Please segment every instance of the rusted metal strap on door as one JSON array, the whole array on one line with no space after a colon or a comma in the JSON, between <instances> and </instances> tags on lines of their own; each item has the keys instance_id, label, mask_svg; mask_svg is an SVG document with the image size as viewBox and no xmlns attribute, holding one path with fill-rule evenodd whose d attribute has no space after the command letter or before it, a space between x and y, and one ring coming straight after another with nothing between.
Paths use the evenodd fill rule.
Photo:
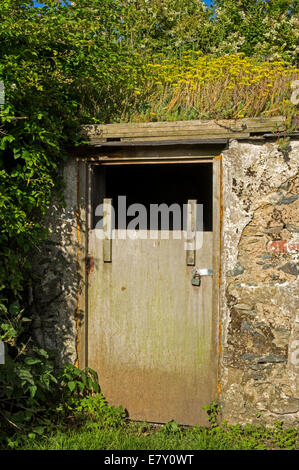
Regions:
<instances>
[{"instance_id":1,"label":"rusted metal strap on door","mask_svg":"<svg viewBox=\"0 0 299 470\"><path fill-rule=\"evenodd\" d=\"M103 205L103 230L104 234L103 247L103 260L106 264L112 262L112 199L104 198Z\"/></svg>"},{"instance_id":2,"label":"rusted metal strap on door","mask_svg":"<svg viewBox=\"0 0 299 470\"><path fill-rule=\"evenodd\" d=\"M188 200L187 211L187 245L186 258L186 262L188 266L194 266L196 261L196 224L197 200Z\"/></svg>"}]
</instances>

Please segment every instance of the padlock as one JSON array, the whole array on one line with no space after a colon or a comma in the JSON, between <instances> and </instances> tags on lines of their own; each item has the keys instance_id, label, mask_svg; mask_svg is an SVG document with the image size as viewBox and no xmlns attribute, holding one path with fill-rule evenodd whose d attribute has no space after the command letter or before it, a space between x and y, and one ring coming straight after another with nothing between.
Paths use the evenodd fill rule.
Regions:
<instances>
[{"instance_id":1,"label":"padlock","mask_svg":"<svg viewBox=\"0 0 299 470\"><path fill-rule=\"evenodd\" d=\"M201 282L201 277L197 270L193 271L192 284L194 286L200 286Z\"/></svg>"}]
</instances>

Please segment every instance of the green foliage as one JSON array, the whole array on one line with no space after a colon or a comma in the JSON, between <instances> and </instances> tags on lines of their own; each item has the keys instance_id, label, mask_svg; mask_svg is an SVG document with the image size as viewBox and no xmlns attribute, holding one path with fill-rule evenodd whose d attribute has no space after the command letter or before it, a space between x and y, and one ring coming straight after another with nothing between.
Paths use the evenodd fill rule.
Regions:
<instances>
[{"instance_id":1,"label":"green foliage","mask_svg":"<svg viewBox=\"0 0 299 470\"><path fill-rule=\"evenodd\" d=\"M83 396L87 393L99 393L99 389L98 380L96 372L89 368L88 367L83 370L77 368L71 364L67 364L61 372L59 378L64 391L64 394L66 401L70 396L79 398Z\"/></svg>"},{"instance_id":2,"label":"green foliage","mask_svg":"<svg viewBox=\"0 0 299 470\"><path fill-rule=\"evenodd\" d=\"M49 353L35 345L31 344L26 333L31 320L23 315L23 311L17 301L10 305L8 311L4 305L1 306L3 314L0 326L0 339L5 342L6 348L5 364L1 365L0 384L0 413L1 417L0 432L0 441L6 435L17 429L20 431L23 427L34 424L41 411L45 409L49 406L49 396L51 397L53 386L57 384L57 379L54 374L54 367L53 363L50 359Z\"/></svg>"},{"instance_id":3,"label":"green foliage","mask_svg":"<svg viewBox=\"0 0 299 470\"><path fill-rule=\"evenodd\" d=\"M56 369L50 353L35 345L28 337L27 331L31 320L23 315L23 312L18 302L14 302L8 309L2 304L3 321L0 325L0 339L6 343L6 353L5 364L1 365L0 384L0 443L12 447L19 445L23 438L27 436L31 439L35 438L37 434L42 434L44 427L55 424L66 418L73 409L73 404L95 393L99 393L98 377L96 373L89 368L82 370L77 369L73 364L66 364L60 371Z\"/></svg>"},{"instance_id":4,"label":"green foliage","mask_svg":"<svg viewBox=\"0 0 299 470\"><path fill-rule=\"evenodd\" d=\"M284 115L286 119L286 127L290 130L294 129L293 119L296 113L296 107L289 98L292 92L290 84L295 83L299 73L299 69L282 61L267 62L259 63L256 59L247 57L242 53L216 57L204 55L199 51L186 51L180 59L173 58L166 59L157 54L153 56L151 61L142 66L142 73L137 74L138 89L132 90L131 99L136 104L123 111L122 121L140 122L203 119L235 119L247 117Z\"/></svg>"},{"instance_id":5,"label":"green foliage","mask_svg":"<svg viewBox=\"0 0 299 470\"><path fill-rule=\"evenodd\" d=\"M73 366L68 364L62 370L57 372L47 352L34 346L30 353L24 354L21 360L12 360L9 356L0 376L0 413L1 417L0 432L0 445L12 447L17 446L27 438L33 439L38 434L43 434L46 425L50 429L66 421L69 416L77 412L89 413L93 412L95 417L103 413L108 424L113 424L120 420L122 415L120 411L114 412L109 409L101 395L90 396L99 392L98 380L95 372L88 368L80 370Z\"/></svg>"},{"instance_id":6,"label":"green foliage","mask_svg":"<svg viewBox=\"0 0 299 470\"><path fill-rule=\"evenodd\" d=\"M160 431L162 433L168 434L172 434L181 433L182 429L179 425L175 420L173 420L163 425Z\"/></svg>"},{"instance_id":7,"label":"green foliage","mask_svg":"<svg viewBox=\"0 0 299 470\"><path fill-rule=\"evenodd\" d=\"M57 449L61 450L72 449L82 450L93 449L112 449L139 450L143 449L168 450L172 449L231 450L261 450L284 449L290 450L299 449L299 437L298 428L292 427L286 428L280 420L271 427L250 424L242 425L232 425L224 421L218 426L215 419L218 412L218 406L216 402L205 408L208 413L212 426L205 428L198 426L189 427L181 426L173 420L162 426L155 426L148 423L138 423L127 420L126 415L122 407L117 408L109 406L101 393L82 396L81 392L69 396L60 406L51 408L49 414L54 414L55 418L50 420L45 417L23 432L15 433L6 440L6 444L9 448L28 449ZM73 377L70 367L60 375L68 379Z\"/></svg>"},{"instance_id":8,"label":"green foliage","mask_svg":"<svg viewBox=\"0 0 299 470\"><path fill-rule=\"evenodd\" d=\"M218 54L242 52L249 56L255 56L262 60L274 60L281 59L293 62L298 62L298 28L299 24L298 11L298 2L293 0L215 0L215 24L217 39L212 49Z\"/></svg>"},{"instance_id":9,"label":"green foliage","mask_svg":"<svg viewBox=\"0 0 299 470\"><path fill-rule=\"evenodd\" d=\"M298 59L298 48L296 48L298 41L298 2L290 0L214 0L214 6L209 7L201 0L123 0L121 10L123 25L123 32L121 36L121 43L144 55L159 53L165 56L180 56L185 50L202 50L203 53L220 55L243 52L248 56L255 56L263 60L275 60L282 59L295 63Z\"/></svg>"},{"instance_id":10,"label":"green foliage","mask_svg":"<svg viewBox=\"0 0 299 470\"><path fill-rule=\"evenodd\" d=\"M222 450L267 450L278 449L299 450L298 429L293 428L277 429L277 425L269 428L247 424L243 426L239 425L229 425L224 422L219 426L211 428L203 428L198 426L190 427L179 426L173 421L161 427L154 426L147 423L136 423L122 420L120 425L116 426L103 423L102 419L92 420L82 423L79 427L73 426L66 428L61 428L44 436L38 436L33 440L28 438L20 443L20 449L87 450L111 449L116 450Z\"/></svg>"},{"instance_id":11,"label":"green foliage","mask_svg":"<svg viewBox=\"0 0 299 470\"><path fill-rule=\"evenodd\" d=\"M203 409L207 412L208 416L208 420L211 426L213 427L217 425L217 419L219 411L219 404L216 400L209 405L203 407Z\"/></svg>"},{"instance_id":12,"label":"green foliage","mask_svg":"<svg viewBox=\"0 0 299 470\"><path fill-rule=\"evenodd\" d=\"M28 426L34 424L38 418L41 412L46 410L49 405L49 400L53 389L52 385L57 384L57 380L54 375L53 364L49 359L48 353L41 349L34 347L29 355L17 360L8 356L5 365L1 367L0 386L0 412L1 416L0 435L1 439L5 433L10 434L13 429L17 429L20 431Z\"/></svg>"},{"instance_id":13,"label":"green foliage","mask_svg":"<svg viewBox=\"0 0 299 470\"><path fill-rule=\"evenodd\" d=\"M220 439L225 439L231 446L238 441L239 448L250 450L260 450L283 449L293 450L298 448L299 441L298 440L298 430L294 427L284 428L282 422L275 423L275 425L271 427L267 427L259 425L246 424L245 426L239 425L230 425L225 421L220 424L222 425L212 428L210 432Z\"/></svg>"},{"instance_id":14,"label":"green foliage","mask_svg":"<svg viewBox=\"0 0 299 470\"><path fill-rule=\"evenodd\" d=\"M99 427L119 428L125 424L126 413L122 406L116 408L107 404L106 400L102 394L99 393L92 396L79 397L81 398L75 397L71 400L68 400L68 407L74 414L80 418L84 417L87 421L94 423Z\"/></svg>"},{"instance_id":15,"label":"green foliage","mask_svg":"<svg viewBox=\"0 0 299 470\"><path fill-rule=\"evenodd\" d=\"M210 19L213 13L211 7L207 7L203 0L128 0L123 0L123 25L124 31L120 42L136 51L146 55L160 53L172 56L179 55L186 49L202 50L207 53L213 43L214 31L212 23Z\"/></svg>"}]
</instances>

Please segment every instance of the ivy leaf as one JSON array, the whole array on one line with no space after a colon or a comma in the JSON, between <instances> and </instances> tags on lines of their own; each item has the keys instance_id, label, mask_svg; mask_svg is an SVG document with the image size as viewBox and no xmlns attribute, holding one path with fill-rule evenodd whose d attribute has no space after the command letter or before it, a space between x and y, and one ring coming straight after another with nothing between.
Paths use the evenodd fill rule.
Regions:
<instances>
[{"instance_id":1,"label":"ivy leaf","mask_svg":"<svg viewBox=\"0 0 299 470\"><path fill-rule=\"evenodd\" d=\"M37 386L35 385L33 385L29 387L29 391L30 391L31 398L34 398L35 395L37 390Z\"/></svg>"},{"instance_id":2,"label":"ivy leaf","mask_svg":"<svg viewBox=\"0 0 299 470\"><path fill-rule=\"evenodd\" d=\"M35 358L28 357L30 358L26 358L25 361L25 363L29 365L33 365L43 362L39 359Z\"/></svg>"},{"instance_id":3,"label":"ivy leaf","mask_svg":"<svg viewBox=\"0 0 299 470\"><path fill-rule=\"evenodd\" d=\"M69 381L68 384L69 389L72 393L73 392L76 386L76 383L73 381Z\"/></svg>"}]
</instances>

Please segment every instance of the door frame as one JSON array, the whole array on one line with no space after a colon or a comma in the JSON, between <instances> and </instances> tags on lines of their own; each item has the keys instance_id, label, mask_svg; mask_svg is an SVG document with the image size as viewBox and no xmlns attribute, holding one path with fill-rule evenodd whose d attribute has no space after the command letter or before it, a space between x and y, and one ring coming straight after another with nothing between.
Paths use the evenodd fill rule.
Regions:
<instances>
[{"instance_id":1,"label":"door frame","mask_svg":"<svg viewBox=\"0 0 299 470\"><path fill-rule=\"evenodd\" d=\"M77 266L78 282L76 316L77 333L76 344L77 358L76 365L81 368L88 367L88 277L93 268L93 263L88 253L89 239L88 235L91 224L92 193L93 181L93 168L97 165L145 164L198 163L211 162L213 166L213 282L213 297L212 301L213 309L213 346L211 354L217 353L217 389L215 399L219 397L221 391L220 382L221 331L220 304L221 262L222 233L222 157L218 148L201 151L198 151L198 155L183 155L179 156L167 155L152 155L141 158L132 156L132 152L126 157L117 158L102 152L92 156L85 155L77 158L77 206L76 215L77 225L76 229L77 237Z\"/></svg>"}]
</instances>

